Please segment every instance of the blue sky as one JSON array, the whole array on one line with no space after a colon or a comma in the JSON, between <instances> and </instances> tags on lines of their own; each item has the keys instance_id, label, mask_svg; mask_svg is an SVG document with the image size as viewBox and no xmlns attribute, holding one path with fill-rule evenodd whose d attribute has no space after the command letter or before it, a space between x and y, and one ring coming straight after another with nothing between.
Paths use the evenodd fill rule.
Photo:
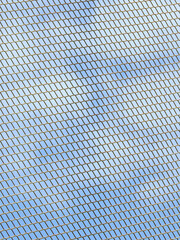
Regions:
<instances>
[{"instance_id":1,"label":"blue sky","mask_svg":"<svg viewBox=\"0 0 180 240\"><path fill-rule=\"evenodd\" d=\"M1 4L2 11L9 11L1 15L2 19L1 80L1 123L0 130L2 139L1 143L1 196L0 233L2 239L145 239L176 239L179 235L179 177L177 149L177 95L179 54L176 17L177 3L173 1L167 5L166 1L150 1L137 3L112 1L110 6L109 1L65 1L60 3L54 0L50 6L48 1L28 1L15 4Z\"/></svg>"}]
</instances>

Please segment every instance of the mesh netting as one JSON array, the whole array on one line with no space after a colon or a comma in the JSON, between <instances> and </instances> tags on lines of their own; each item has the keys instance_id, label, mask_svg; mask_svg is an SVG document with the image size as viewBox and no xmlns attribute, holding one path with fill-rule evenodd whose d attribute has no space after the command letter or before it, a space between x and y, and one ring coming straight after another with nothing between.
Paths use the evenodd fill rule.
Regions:
<instances>
[{"instance_id":1,"label":"mesh netting","mask_svg":"<svg viewBox=\"0 0 180 240\"><path fill-rule=\"evenodd\" d=\"M178 74L180 57L178 43L178 0L88 0L0 0L1 15L0 78L0 152L1 156L0 165L0 239L18 240L39 239L58 239L103 240L107 239L124 240L146 239L155 240L167 240L180 239L180 162L178 158Z\"/></svg>"}]
</instances>

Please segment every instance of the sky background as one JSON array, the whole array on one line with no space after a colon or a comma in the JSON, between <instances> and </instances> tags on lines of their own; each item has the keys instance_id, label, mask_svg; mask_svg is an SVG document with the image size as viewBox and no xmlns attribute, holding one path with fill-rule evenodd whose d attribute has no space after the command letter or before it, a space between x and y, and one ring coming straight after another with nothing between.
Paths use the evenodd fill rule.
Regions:
<instances>
[{"instance_id":1,"label":"sky background","mask_svg":"<svg viewBox=\"0 0 180 240\"><path fill-rule=\"evenodd\" d=\"M180 58L178 44L177 15L178 5L176 1L100 1L65 1L4 1L0 5L1 12L0 81L0 116L0 146L1 160L0 167L0 203L1 207L0 220L0 239L146 239L178 239L180 232L179 220L180 216L179 207L179 165L177 145L178 70Z\"/></svg>"}]
</instances>

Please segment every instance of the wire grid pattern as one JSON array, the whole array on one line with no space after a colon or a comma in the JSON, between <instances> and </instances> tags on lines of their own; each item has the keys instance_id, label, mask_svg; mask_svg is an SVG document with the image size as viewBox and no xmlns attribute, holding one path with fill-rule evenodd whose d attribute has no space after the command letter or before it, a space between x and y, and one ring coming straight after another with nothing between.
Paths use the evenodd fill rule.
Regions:
<instances>
[{"instance_id":1,"label":"wire grid pattern","mask_svg":"<svg viewBox=\"0 0 180 240\"><path fill-rule=\"evenodd\" d=\"M0 239L65 239L113 239L127 240L142 239L165 240L180 239L180 174L178 153L178 73L180 60L178 42L178 1L170 0L92 0L0 0L1 33L0 60L0 121L0 151L1 155L0 168Z\"/></svg>"}]
</instances>

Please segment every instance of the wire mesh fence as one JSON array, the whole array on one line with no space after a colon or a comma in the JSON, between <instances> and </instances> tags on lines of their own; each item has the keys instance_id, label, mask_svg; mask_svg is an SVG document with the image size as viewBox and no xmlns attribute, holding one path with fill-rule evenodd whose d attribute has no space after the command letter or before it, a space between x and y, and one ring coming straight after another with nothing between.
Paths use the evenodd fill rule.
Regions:
<instances>
[{"instance_id":1,"label":"wire mesh fence","mask_svg":"<svg viewBox=\"0 0 180 240\"><path fill-rule=\"evenodd\" d=\"M165 240L180 239L180 174L178 152L178 124L179 62L178 1L152 0L143 1L131 0L37 0L0 0L1 33L0 58L0 180L0 239L65 239L109 239L132 240L136 239Z\"/></svg>"}]
</instances>

